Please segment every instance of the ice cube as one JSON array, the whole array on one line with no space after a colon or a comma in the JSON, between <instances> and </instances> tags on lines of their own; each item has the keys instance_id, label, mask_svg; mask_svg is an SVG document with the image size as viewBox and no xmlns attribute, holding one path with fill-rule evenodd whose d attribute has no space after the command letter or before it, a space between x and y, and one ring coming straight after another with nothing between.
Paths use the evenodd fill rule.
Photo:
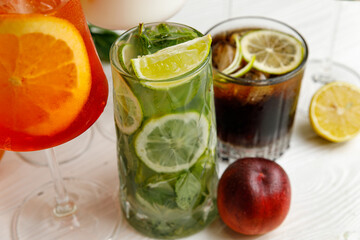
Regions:
<instances>
[{"instance_id":1,"label":"ice cube","mask_svg":"<svg viewBox=\"0 0 360 240\"><path fill-rule=\"evenodd\" d=\"M224 70L226 67L230 65L234 58L235 54L236 48L230 44L222 41L218 41L213 47L213 56L212 58L214 67L220 71Z\"/></svg>"},{"instance_id":2,"label":"ice cube","mask_svg":"<svg viewBox=\"0 0 360 240\"><path fill-rule=\"evenodd\" d=\"M251 104L255 104L258 103L263 100L270 96L274 91L274 87L270 85L271 86L261 86L251 87L246 99L246 103L247 102Z\"/></svg>"},{"instance_id":3,"label":"ice cube","mask_svg":"<svg viewBox=\"0 0 360 240\"><path fill-rule=\"evenodd\" d=\"M251 69L250 71L246 73L243 77L247 79L256 80L265 80L269 78L270 76L271 75L257 70L255 69Z\"/></svg>"}]
</instances>

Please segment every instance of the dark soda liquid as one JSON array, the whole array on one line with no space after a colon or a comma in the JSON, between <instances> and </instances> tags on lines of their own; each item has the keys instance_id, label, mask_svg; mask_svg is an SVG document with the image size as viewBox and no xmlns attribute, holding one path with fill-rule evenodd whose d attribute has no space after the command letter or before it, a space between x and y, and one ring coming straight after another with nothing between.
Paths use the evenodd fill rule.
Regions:
<instances>
[{"instance_id":1,"label":"dark soda liquid","mask_svg":"<svg viewBox=\"0 0 360 240\"><path fill-rule=\"evenodd\" d=\"M215 82L214 86L217 129L218 138L221 142L234 147L253 148L265 147L290 135L294 120L303 71L303 69L290 78L278 83L266 85L246 85L230 81L222 81L215 73ZM230 63L234 54L235 45L231 40L231 35L235 32L241 35L250 29L241 29L230 33L215 36L212 44L213 52L213 66L220 71ZM275 76L252 69L243 78L258 80L270 79Z\"/></svg>"}]
</instances>

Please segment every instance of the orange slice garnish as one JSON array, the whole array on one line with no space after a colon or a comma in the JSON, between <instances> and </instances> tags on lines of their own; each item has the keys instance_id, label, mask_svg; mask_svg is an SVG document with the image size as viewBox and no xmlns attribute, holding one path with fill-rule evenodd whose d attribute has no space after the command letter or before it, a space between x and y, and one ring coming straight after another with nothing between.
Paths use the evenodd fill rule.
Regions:
<instances>
[{"instance_id":1,"label":"orange slice garnish","mask_svg":"<svg viewBox=\"0 0 360 240\"><path fill-rule=\"evenodd\" d=\"M91 84L91 75L89 61L83 39L75 27L66 20L48 16L36 15L0 15L0 124L13 131L22 132L32 135L52 135L64 130L74 121L84 105L89 95Z\"/></svg>"}]
</instances>

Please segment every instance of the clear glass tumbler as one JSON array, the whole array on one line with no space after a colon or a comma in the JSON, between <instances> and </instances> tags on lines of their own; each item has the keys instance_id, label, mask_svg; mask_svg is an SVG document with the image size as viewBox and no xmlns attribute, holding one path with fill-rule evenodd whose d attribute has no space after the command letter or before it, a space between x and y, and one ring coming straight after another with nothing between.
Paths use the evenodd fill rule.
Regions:
<instances>
[{"instance_id":1,"label":"clear glass tumbler","mask_svg":"<svg viewBox=\"0 0 360 240\"><path fill-rule=\"evenodd\" d=\"M214 26L208 31L214 38L213 43L216 44L217 39L225 37L235 32L239 33L240 35L253 30L266 29L274 30L296 38L303 48L303 58L300 64L294 69L287 73L281 75L265 74L255 70L248 74L241 77L233 77L222 72L214 64L214 82L215 102L219 155L221 159L232 161L242 157L262 157L275 160L281 156L289 147L290 140L300 89L308 54L308 49L305 41L299 33L291 27L279 21L261 17L239 17L224 21ZM225 51L216 51L216 57L222 54L226 54ZM215 49L213 49L213 64L215 55Z\"/></svg>"},{"instance_id":2,"label":"clear glass tumbler","mask_svg":"<svg viewBox=\"0 0 360 240\"><path fill-rule=\"evenodd\" d=\"M136 44L132 41L138 37L139 28L136 27L122 34L112 47L110 53L114 90L114 114L116 127L121 206L124 214L129 223L137 230L148 236L156 238L177 238L187 236L199 231L209 224L217 216L216 203L216 188L218 179L216 157L216 137L211 58L211 50L206 58L198 66L182 75L171 79L157 80L142 79L133 74L128 63L132 48ZM174 32L181 34L186 32L195 37L203 36L198 31L183 25L172 23L162 25L155 24L145 24L144 29L151 34L160 26L164 29L170 29L170 33L163 35L171 45L176 37Z\"/></svg>"}]
</instances>

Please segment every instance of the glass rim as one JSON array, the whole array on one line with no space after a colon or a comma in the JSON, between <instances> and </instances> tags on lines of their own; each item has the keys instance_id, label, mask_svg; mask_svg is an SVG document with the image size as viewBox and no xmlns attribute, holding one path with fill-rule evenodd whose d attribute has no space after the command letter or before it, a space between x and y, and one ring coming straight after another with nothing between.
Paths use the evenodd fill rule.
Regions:
<instances>
[{"instance_id":1,"label":"glass rim","mask_svg":"<svg viewBox=\"0 0 360 240\"><path fill-rule=\"evenodd\" d=\"M240 17L236 17L227 19L216 24L206 31L205 35L210 33L211 31L220 26L229 22L240 20L255 19L271 22L282 25L295 33L303 45L304 49L304 53L303 58L300 64L294 69L289 72L279 76L277 76L262 80L254 80L246 78L237 77L233 77L227 74L220 72L217 68L213 67L214 75L218 75L225 79L226 81L238 84L251 85L264 86L271 85L287 81L293 77L297 74L303 69L306 64L308 57L308 46L305 40L301 34L295 29L289 25L281 21L271 18L259 16L242 16ZM217 81L215 77L214 76L214 81ZM229 29L223 30L225 31Z\"/></svg>"},{"instance_id":2,"label":"glass rim","mask_svg":"<svg viewBox=\"0 0 360 240\"><path fill-rule=\"evenodd\" d=\"M207 56L199 65L187 72L176 77L166 79L156 80L151 80L143 78L140 78L135 75L130 74L122 68L118 59L118 50L120 45L119 43L127 36L136 30L139 27L137 26L129 29L121 34L120 35L111 46L109 54L110 54L110 62L111 66L115 67L120 73L127 77L131 78L136 79L142 82L150 82L155 83L170 82L177 81L195 75L204 69L206 65L210 62L212 54L211 46ZM163 23L168 24L172 26L176 26L183 27L190 29L196 33L200 37L205 36L204 34L194 28L184 24L171 22L162 21L164 22L158 22L144 23L144 27L149 26L154 26Z\"/></svg>"}]
</instances>

